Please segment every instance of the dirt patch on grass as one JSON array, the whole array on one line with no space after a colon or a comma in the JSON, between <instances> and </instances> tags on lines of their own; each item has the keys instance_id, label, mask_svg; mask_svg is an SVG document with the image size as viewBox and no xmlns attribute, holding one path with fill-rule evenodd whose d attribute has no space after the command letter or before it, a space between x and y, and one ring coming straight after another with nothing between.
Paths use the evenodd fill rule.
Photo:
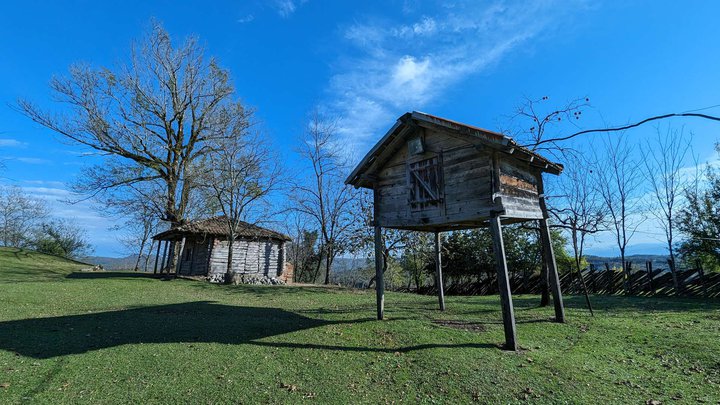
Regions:
<instances>
[{"instance_id":1,"label":"dirt patch on grass","mask_svg":"<svg viewBox=\"0 0 720 405\"><path fill-rule=\"evenodd\" d=\"M468 331L475 332L485 332L486 330L485 326L481 324L477 323L459 321L441 320L432 321L434 324L446 327Z\"/></svg>"}]
</instances>

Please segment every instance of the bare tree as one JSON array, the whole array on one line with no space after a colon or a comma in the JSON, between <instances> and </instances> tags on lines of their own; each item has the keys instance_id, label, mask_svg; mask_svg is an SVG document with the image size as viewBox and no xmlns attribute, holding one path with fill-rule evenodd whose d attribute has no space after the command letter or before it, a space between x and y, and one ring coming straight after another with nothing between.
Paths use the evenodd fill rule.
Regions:
<instances>
[{"instance_id":1,"label":"bare tree","mask_svg":"<svg viewBox=\"0 0 720 405\"><path fill-rule=\"evenodd\" d=\"M564 156L573 150L566 145L562 145L556 142L546 140L549 129L553 134L568 126L578 129L577 121L581 119L583 110L590 107L589 98L585 97L573 99L561 106L549 106L550 99L547 95L538 99L527 98L517 107L514 115L509 117L509 122L512 127L502 131L524 143L526 147L534 151L545 151L554 156Z\"/></svg>"},{"instance_id":2,"label":"bare tree","mask_svg":"<svg viewBox=\"0 0 720 405\"><path fill-rule=\"evenodd\" d=\"M324 119L316 112L312 116L298 151L301 157L310 167L311 177L297 182L292 186L291 197L294 211L311 219L319 233L321 258L325 265L324 283L329 285L332 266L335 257L346 250L348 240L352 232L353 216L353 201L357 192L352 188L344 184L345 165L336 143L336 125L334 121Z\"/></svg>"},{"instance_id":3,"label":"bare tree","mask_svg":"<svg viewBox=\"0 0 720 405\"><path fill-rule=\"evenodd\" d=\"M129 251L136 255L135 263L133 267L133 271L139 271L142 262L144 271L147 271L148 264L154 243L151 239L152 235L157 232L160 226L160 222L154 211L148 204L143 204L144 200L135 200L133 204L125 207L122 214L126 219L123 225L114 229L117 231L122 231L122 236L119 238L121 243L127 247Z\"/></svg>"},{"instance_id":4,"label":"bare tree","mask_svg":"<svg viewBox=\"0 0 720 405\"><path fill-rule=\"evenodd\" d=\"M48 216L48 209L43 201L32 197L23 192L19 187L6 187L0 186L0 242L2 246L23 247L29 246L32 242L33 238L33 233Z\"/></svg>"},{"instance_id":5,"label":"bare tree","mask_svg":"<svg viewBox=\"0 0 720 405\"><path fill-rule=\"evenodd\" d=\"M607 210L610 230L613 234L620 253L624 278L624 288L626 293L631 293L630 276L630 271L625 259L626 249L640 224L644 221L641 197L643 190L641 186L643 180L641 164L633 158L634 148L628 143L624 133L609 136L604 142L605 157L599 160L595 171L597 175L597 188Z\"/></svg>"},{"instance_id":6,"label":"bare tree","mask_svg":"<svg viewBox=\"0 0 720 405\"><path fill-rule=\"evenodd\" d=\"M208 143L229 133L225 116L242 108L241 103L233 98L234 92L227 70L220 67L214 59L206 60L196 39L190 38L179 47L174 47L169 35L157 22L140 44L133 45L129 62L117 69L95 68L82 64L70 66L69 76L52 78L50 86L57 101L67 107L66 113L51 113L26 100L18 100L17 108L29 118L61 135L72 143L86 147L105 157L92 171L92 176L80 177L73 189L90 197L107 193L132 193L134 186L151 183L153 187L139 187L143 190L156 190L158 216L172 226L181 224L186 218L189 204L196 189L197 163L209 153Z\"/></svg>"},{"instance_id":7,"label":"bare tree","mask_svg":"<svg viewBox=\"0 0 720 405\"><path fill-rule=\"evenodd\" d=\"M566 167L562 177L556 188L557 197L549 198L549 211L555 220L554 226L566 230L569 235L572 246L576 270L580 272L583 254L587 236L605 230L605 222L608 211L599 189L595 183L596 177L589 162L579 158L572 160Z\"/></svg>"},{"instance_id":8,"label":"bare tree","mask_svg":"<svg viewBox=\"0 0 720 405\"><path fill-rule=\"evenodd\" d=\"M278 160L271 152L270 148L252 128L254 124L252 121L253 111L238 107L235 111L224 116L225 123L220 126L228 129L230 132L214 139L211 144L211 151L207 157L208 161L204 168L201 183L210 200L210 205L216 207L216 211L222 213L228 234L228 254L226 272L226 281L230 282L233 274L232 267L234 244L238 230L242 223L249 218L250 210L254 208L278 186L281 176Z\"/></svg>"},{"instance_id":9,"label":"bare tree","mask_svg":"<svg viewBox=\"0 0 720 405\"><path fill-rule=\"evenodd\" d=\"M675 290L679 291L679 283L676 271L676 260L674 247L675 225L678 206L683 193L690 184L690 177L683 174L682 169L688 157L692 155L691 146L691 136L684 137L684 129L674 130L668 125L667 130L663 133L660 128L656 128L656 137L652 142L648 140L643 155L643 159L645 166L645 177L650 186L653 199L649 210L656 219L665 233L669 257L669 263Z\"/></svg>"}]
</instances>

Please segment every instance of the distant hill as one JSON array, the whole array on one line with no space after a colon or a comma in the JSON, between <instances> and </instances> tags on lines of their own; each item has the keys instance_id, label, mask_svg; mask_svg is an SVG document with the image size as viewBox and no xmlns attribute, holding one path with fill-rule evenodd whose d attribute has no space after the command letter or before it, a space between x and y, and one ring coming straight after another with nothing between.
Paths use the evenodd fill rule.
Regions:
<instances>
[{"instance_id":1,"label":"distant hill","mask_svg":"<svg viewBox=\"0 0 720 405\"><path fill-rule=\"evenodd\" d=\"M653 267L655 269L666 269L668 266L667 262L668 256L666 255L630 255L625 258L628 261L633 263L633 268L638 269L644 269L646 261L652 261ZM594 265L600 269L604 269L606 263L608 263L610 267L621 267L621 261L619 257L607 257L589 255L585 256L588 263Z\"/></svg>"},{"instance_id":2,"label":"distant hill","mask_svg":"<svg viewBox=\"0 0 720 405\"><path fill-rule=\"evenodd\" d=\"M369 263L367 258L363 256L364 257L352 258L339 257L334 260L332 272L339 273L355 270L370 265L374 266L374 262Z\"/></svg>"},{"instance_id":3,"label":"distant hill","mask_svg":"<svg viewBox=\"0 0 720 405\"><path fill-rule=\"evenodd\" d=\"M93 256L83 257L82 261L96 265L102 265L104 269L109 270L132 270L134 266L137 259L137 255L129 255L129 256L118 258L98 256ZM149 268L152 269L153 260L151 259Z\"/></svg>"}]
</instances>

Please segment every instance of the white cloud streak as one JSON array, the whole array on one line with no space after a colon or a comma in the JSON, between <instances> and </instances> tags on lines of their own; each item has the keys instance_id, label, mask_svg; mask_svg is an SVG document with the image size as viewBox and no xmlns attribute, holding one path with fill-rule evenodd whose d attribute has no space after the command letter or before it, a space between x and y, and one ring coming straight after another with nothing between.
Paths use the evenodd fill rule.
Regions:
<instances>
[{"instance_id":1,"label":"white cloud streak","mask_svg":"<svg viewBox=\"0 0 720 405\"><path fill-rule=\"evenodd\" d=\"M1 139L0 140L0 147L23 147L27 146L27 143L19 141L19 140L8 138L3 138Z\"/></svg>"},{"instance_id":2,"label":"white cloud streak","mask_svg":"<svg viewBox=\"0 0 720 405\"><path fill-rule=\"evenodd\" d=\"M482 8L475 2L459 2L450 7L444 7L432 16L424 15L409 23L400 25L395 21L355 23L342 29L344 38L360 56L340 56L340 71L331 78L328 91L329 97L322 108L341 117L340 131L344 143L356 148L367 149L370 143L380 137L382 129L390 126L401 112L419 110L436 101L451 87L497 63L509 53L545 32L552 22L559 20L567 13L555 7L553 2L539 1L531 3L512 4L500 2ZM565 5L568 10L575 5Z\"/></svg>"},{"instance_id":3,"label":"white cloud streak","mask_svg":"<svg viewBox=\"0 0 720 405\"><path fill-rule=\"evenodd\" d=\"M15 157L10 159L13 160L28 164L41 165L47 164L51 163L51 161L46 159L29 157Z\"/></svg>"},{"instance_id":4,"label":"white cloud streak","mask_svg":"<svg viewBox=\"0 0 720 405\"><path fill-rule=\"evenodd\" d=\"M280 16L284 18L287 18L294 14L299 7L307 1L305 0L275 0L274 6Z\"/></svg>"}]
</instances>

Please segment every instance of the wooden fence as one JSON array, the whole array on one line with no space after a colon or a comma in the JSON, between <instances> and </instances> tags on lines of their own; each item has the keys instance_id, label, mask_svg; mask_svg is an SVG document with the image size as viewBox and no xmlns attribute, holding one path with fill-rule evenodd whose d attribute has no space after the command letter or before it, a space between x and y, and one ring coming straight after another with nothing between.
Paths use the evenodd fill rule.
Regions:
<instances>
[{"instance_id":1,"label":"wooden fence","mask_svg":"<svg viewBox=\"0 0 720 405\"><path fill-rule=\"evenodd\" d=\"M622 270L610 268L607 264L603 269L592 266L581 271L589 294L625 294L641 296L683 296L720 298L720 273L707 273L700 267L694 269L680 270L676 271L678 288L676 288L672 273L666 269L653 269L651 264L646 263L641 269L631 265L631 275L628 285L630 292L625 292L625 278ZM497 280L491 276L476 280L460 282L450 280L446 282L446 294L455 295L485 295L497 293ZM515 272L510 274L511 290L513 294L540 294L540 276L536 274L524 274ZM579 295L584 293L577 271L561 271L560 278L563 294L568 295ZM436 293L434 285L421 289L420 293L431 294Z\"/></svg>"}]
</instances>

